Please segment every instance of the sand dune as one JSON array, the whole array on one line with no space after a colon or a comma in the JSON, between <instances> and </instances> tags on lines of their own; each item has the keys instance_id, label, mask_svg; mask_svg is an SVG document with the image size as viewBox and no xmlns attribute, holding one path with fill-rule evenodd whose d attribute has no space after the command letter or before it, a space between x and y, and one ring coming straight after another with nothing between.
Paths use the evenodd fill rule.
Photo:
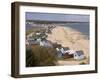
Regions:
<instances>
[{"instance_id":1,"label":"sand dune","mask_svg":"<svg viewBox=\"0 0 100 80\"><path fill-rule=\"evenodd\" d=\"M80 32L76 30L69 27L66 27L58 26L52 30L52 34L47 34L48 36L47 40L50 40L52 42L56 42L60 44L62 44L62 46L66 47L70 47L69 48L76 51L77 50L83 50L86 57L88 58L89 56L89 41L86 37L85 35L84 35Z\"/></svg>"}]
</instances>

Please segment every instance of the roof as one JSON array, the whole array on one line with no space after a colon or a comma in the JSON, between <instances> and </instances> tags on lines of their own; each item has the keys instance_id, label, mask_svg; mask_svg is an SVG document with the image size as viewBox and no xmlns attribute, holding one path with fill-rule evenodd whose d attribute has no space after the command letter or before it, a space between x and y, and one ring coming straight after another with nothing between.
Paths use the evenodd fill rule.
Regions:
<instances>
[{"instance_id":1,"label":"roof","mask_svg":"<svg viewBox=\"0 0 100 80\"><path fill-rule=\"evenodd\" d=\"M77 55L79 56L84 55L84 53L81 49L80 51L76 51Z\"/></svg>"},{"instance_id":2,"label":"roof","mask_svg":"<svg viewBox=\"0 0 100 80\"><path fill-rule=\"evenodd\" d=\"M68 50L65 52L68 52L68 54L75 54L77 52L73 50Z\"/></svg>"},{"instance_id":3,"label":"roof","mask_svg":"<svg viewBox=\"0 0 100 80\"><path fill-rule=\"evenodd\" d=\"M32 40L28 40L29 44L39 44L39 42Z\"/></svg>"}]
</instances>

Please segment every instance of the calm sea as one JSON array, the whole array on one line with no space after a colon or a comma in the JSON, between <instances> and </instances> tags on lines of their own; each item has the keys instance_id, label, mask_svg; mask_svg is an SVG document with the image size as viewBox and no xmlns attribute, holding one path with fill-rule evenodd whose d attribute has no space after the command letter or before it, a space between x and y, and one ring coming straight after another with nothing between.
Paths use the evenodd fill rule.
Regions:
<instances>
[{"instance_id":1,"label":"calm sea","mask_svg":"<svg viewBox=\"0 0 100 80\"><path fill-rule=\"evenodd\" d=\"M90 34L88 33L90 32L89 23L87 22L82 23L78 22L79 23L66 23L65 26L70 26L70 27L79 31L83 33L83 34L88 36L88 38Z\"/></svg>"}]
</instances>

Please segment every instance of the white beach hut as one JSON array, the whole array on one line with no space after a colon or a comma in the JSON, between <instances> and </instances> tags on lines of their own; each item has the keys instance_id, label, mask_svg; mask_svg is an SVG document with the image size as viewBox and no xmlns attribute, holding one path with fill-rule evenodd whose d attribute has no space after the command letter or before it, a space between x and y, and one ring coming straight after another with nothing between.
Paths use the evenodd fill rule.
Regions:
<instances>
[{"instance_id":1,"label":"white beach hut","mask_svg":"<svg viewBox=\"0 0 100 80\"><path fill-rule=\"evenodd\" d=\"M79 50L81 51L76 51L76 53L74 53L74 59L77 60L81 60L85 58L84 55L83 51Z\"/></svg>"},{"instance_id":2,"label":"white beach hut","mask_svg":"<svg viewBox=\"0 0 100 80\"><path fill-rule=\"evenodd\" d=\"M26 45L29 45L29 43L27 39L26 41Z\"/></svg>"},{"instance_id":3,"label":"white beach hut","mask_svg":"<svg viewBox=\"0 0 100 80\"><path fill-rule=\"evenodd\" d=\"M35 41L40 42L41 42L41 38L39 38Z\"/></svg>"},{"instance_id":4,"label":"white beach hut","mask_svg":"<svg viewBox=\"0 0 100 80\"><path fill-rule=\"evenodd\" d=\"M38 32L37 31L36 35L40 35L42 33Z\"/></svg>"},{"instance_id":5,"label":"white beach hut","mask_svg":"<svg viewBox=\"0 0 100 80\"><path fill-rule=\"evenodd\" d=\"M63 53L61 54L65 54L65 52L64 48L62 48L59 50Z\"/></svg>"}]
</instances>

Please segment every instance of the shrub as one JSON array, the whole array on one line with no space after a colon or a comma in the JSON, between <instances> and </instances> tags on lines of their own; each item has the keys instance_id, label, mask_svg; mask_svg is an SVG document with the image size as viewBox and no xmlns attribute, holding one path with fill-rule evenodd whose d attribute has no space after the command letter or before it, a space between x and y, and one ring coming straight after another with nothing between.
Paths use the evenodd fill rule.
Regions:
<instances>
[{"instance_id":1,"label":"shrub","mask_svg":"<svg viewBox=\"0 0 100 80\"><path fill-rule=\"evenodd\" d=\"M32 49L28 50L26 50L26 65L27 67L40 66L52 66L56 64L56 53L55 55L56 51L56 50L52 48L47 48L40 46L36 45L38 46L33 46Z\"/></svg>"},{"instance_id":2,"label":"shrub","mask_svg":"<svg viewBox=\"0 0 100 80\"><path fill-rule=\"evenodd\" d=\"M86 64L85 62L80 62L82 63L78 63L81 65Z\"/></svg>"}]
</instances>

